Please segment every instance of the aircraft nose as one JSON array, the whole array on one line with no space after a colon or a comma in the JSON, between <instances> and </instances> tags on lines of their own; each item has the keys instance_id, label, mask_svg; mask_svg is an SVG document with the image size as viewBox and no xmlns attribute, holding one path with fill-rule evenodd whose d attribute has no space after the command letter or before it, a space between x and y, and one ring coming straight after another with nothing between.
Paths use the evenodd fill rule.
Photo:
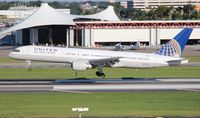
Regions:
<instances>
[{"instance_id":1,"label":"aircraft nose","mask_svg":"<svg viewBox=\"0 0 200 118\"><path fill-rule=\"evenodd\" d=\"M14 58L14 56L13 52L11 52L7 55L11 58Z\"/></svg>"},{"instance_id":2,"label":"aircraft nose","mask_svg":"<svg viewBox=\"0 0 200 118\"><path fill-rule=\"evenodd\" d=\"M11 51L8 55L8 57L12 57Z\"/></svg>"}]
</instances>

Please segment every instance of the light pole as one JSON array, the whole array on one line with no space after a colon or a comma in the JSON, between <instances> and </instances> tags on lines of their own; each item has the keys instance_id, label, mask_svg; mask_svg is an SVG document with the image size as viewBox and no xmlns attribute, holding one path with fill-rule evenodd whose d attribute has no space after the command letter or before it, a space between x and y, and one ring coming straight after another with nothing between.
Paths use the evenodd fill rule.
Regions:
<instances>
[{"instance_id":1,"label":"light pole","mask_svg":"<svg viewBox=\"0 0 200 118\"><path fill-rule=\"evenodd\" d=\"M73 113L74 112L78 112L79 114L79 118L81 118L82 112L90 111L89 110L89 108L85 107L75 107L77 108L72 108Z\"/></svg>"}]
</instances>

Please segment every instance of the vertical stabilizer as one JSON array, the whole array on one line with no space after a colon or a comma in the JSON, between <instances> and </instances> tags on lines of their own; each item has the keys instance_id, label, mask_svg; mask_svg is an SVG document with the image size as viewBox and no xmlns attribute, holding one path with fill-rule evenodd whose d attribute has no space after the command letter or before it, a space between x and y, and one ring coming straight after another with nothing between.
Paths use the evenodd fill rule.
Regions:
<instances>
[{"instance_id":1,"label":"vertical stabilizer","mask_svg":"<svg viewBox=\"0 0 200 118\"><path fill-rule=\"evenodd\" d=\"M165 56L180 57L182 53L189 38L191 34L193 29L191 28L185 28L172 39L166 44L161 47L155 54L163 55Z\"/></svg>"}]
</instances>

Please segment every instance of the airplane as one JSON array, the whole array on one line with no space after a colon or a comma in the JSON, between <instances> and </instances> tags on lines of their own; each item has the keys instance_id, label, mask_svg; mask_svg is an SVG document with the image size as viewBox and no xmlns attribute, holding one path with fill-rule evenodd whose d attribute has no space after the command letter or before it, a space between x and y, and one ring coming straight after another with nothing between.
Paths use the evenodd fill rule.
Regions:
<instances>
[{"instance_id":1,"label":"airplane","mask_svg":"<svg viewBox=\"0 0 200 118\"><path fill-rule=\"evenodd\" d=\"M131 44L130 46L130 50L137 50L141 48L140 43L141 42L137 41L136 44Z\"/></svg>"},{"instance_id":2,"label":"airplane","mask_svg":"<svg viewBox=\"0 0 200 118\"><path fill-rule=\"evenodd\" d=\"M137 50L141 48L140 46L140 42L138 42L140 41L136 42L136 44L132 44L129 46L122 45L122 43L121 42L116 44L114 48L110 50L114 51L118 51L131 50Z\"/></svg>"},{"instance_id":3,"label":"airplane","mask_svg":"<svg viewBox=\"0 0 200 118\"><path fill-rule=\"evenodd\" d=\"M31 62L32 60L39 61L56 62L63 63L70 63L72 68L73 69L77 71L81 71L94 68L97 68L96 75L104 79L105 75L102 68L106 66L111 67L134 68L150 68L170 66L179 66L177 65L188 63L188 59L181 58L181 54L182 54L186 44L191 34L193 29L191 28L185 28L167 43L160 48L159 50L154 53L148 53L130 52L118 51L104 50L90 49L68 48L64 47L44 46L40 46L32 45L19 47L10 52L8 56L12 58L17 59L25 60L28 64L28 70L31 70Z\"/></svg>"},{"instance_id":4,"label":"airplane","mask_svg":"<svg viewBox=\"0 0 200 118\"><path fill-rule=\"evenodd\" d=\"M119 43L117 43L113 49L110 50L114 51L124 51L124 45L121 44L121 42Z\"/></svg>"}]
</instances>

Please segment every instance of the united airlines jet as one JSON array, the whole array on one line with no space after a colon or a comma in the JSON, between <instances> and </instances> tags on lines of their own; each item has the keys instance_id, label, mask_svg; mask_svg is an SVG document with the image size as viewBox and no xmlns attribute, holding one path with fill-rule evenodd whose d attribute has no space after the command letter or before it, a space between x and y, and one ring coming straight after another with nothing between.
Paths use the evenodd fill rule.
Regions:
<instances>
[{"instance_id":1,"label":"united airlines jet","mask_svg":"<svg viewBox=\"0 0 200 118\"><path fill-rule=\"evenodd\" d=\"M40 61L54 62L65 63L70 63L72 68L73 69L78 71L79 70L84 70L93 68L97 68L96 76L101 77L105 77L105 74L103 72L103 67L107 66L112 67L136 68L149 68L169 66L176 66L184 63L188 63L188 60L181 58L181 55L183 51L193 29L189 28L185 28L167 43L160 48L158 52L152 53L144 53L132 52L110 51L106 50L84 49L70 48L62 47L40 46L32 45L19 47L9 54L9 57L16 59L26 60L28 63L29 71L31 68L31 60Z\"/></svg>"}]
</instances>

